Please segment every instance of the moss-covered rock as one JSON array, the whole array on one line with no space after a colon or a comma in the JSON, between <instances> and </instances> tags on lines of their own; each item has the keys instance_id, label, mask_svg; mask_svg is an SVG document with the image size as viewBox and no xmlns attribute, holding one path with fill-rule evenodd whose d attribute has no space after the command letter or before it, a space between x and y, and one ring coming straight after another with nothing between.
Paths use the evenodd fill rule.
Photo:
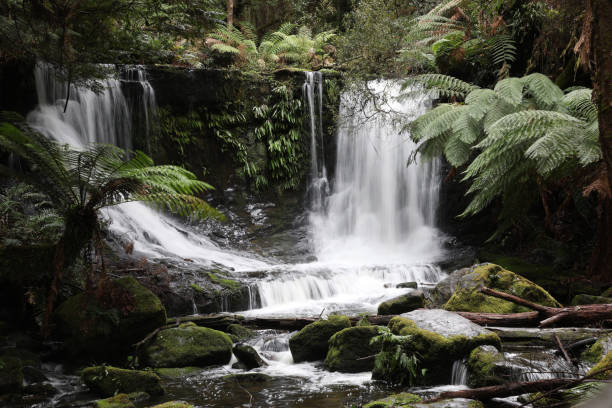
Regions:
<instances>
[{"instance_id":1,"label":"moss-covered rock","mask_svg":"<svg viewBox=\"0 0 612 408\"><path fill-rule=\"evenodd\" d=\"M238 342L246 340L254 336L254 334L252 330L243 326L239 324L230 324L224 331L229 334L230 338L235 342Z\"/></svg>"},{"instance_id":2,"label":"moss-covered rock","mask_svg":"<svg viewBox=\"0 0 612 408\"><path fill-rule=\"evenodd\" d=\"M571 306L583 305L592 304L605 304L612 303L612 298L608 297L601 296L597 296L585 294L578 294L573 298L571 302Z\"/></svg>"},{"instance_id":3,"label":"moss-covered rock","mask_svg":"<svg viewBox=\"0 0 612 408\"><path fill-rule=\"evenodd\" d=\"M509 381L513 377L512 367L504 364L505 360L503 354L494 347L487 345L476 347L471 353L467 361L468 377L468 384L472 387L481 387L502 384Z\"/></svg>"},{"instance_id":4,"label":"moss-covered rock","mask_svg":"<svg viewBox=\"0 0 612 408\"><path fill-rule=\"evenodd\" d=\"M481 345L491 345L497 348L501 348L501 342L497 334L483 328L454 313L442 310L432 310L420 309L394 318L389 322L389 328L394 336L387 337L383 342L382 352L377 355L372 379L378 379L396 383L408 383L410 379L408 372L402 365L399 360L402 354L408 357L415 356L419 359L418 369L427 368L427 374L421 378L412 379L424 384L439 383L449 383L453 361L467 357L472 350ZM401 353L397 353L399 347Z\"/></svg>"},{"instance_id":5,"label":"moss-covered rock","mask_svg":"<svg viewBox=\"0 0 612 408\"><path fill-rule=\"evenodd\" d=\"M612 335L604 335L599 338L595 343L585 349L585 350L581 355L581 359L590 363L595 364L601 360L605 355L612 351Z\"/></svg>"},{"instance_id":6,"label":"moss-covered rock","mask_svg":"<svg viewBox=\"0 0 612 408\"><path fill-rule=\"evenodd\" d=\"M159 299L149 290L141 285L133 277L124 277L113 281L118 287L123 289L130 306L121 310L103 307L92 297L81 294L71 297L58 307L55 317L59 332L66 338L70 352L83 354L89 357L99 357L103 358L120 356L130 349L131 345L141 340L153 331L166 323L166 312Z\"/></svg>"},{"instance_id":7,"label":"moss-covered rock","mask_svg":"<svg viewBox=\"0 0 612 408\"><path fill-rule=\"evenodd\" d=\"M233 347L233 354L235 355L239 362L243 364L246 368L248 370L260 367L267 365L259 355L256 350L252 347L248 345L244 344L238 344Z\"/></svg>"},{"instance_id":8,"label":"moss-covered rock","mask_svg":"<svg viewBox=\"0 0 612 408\"><path fill-rule=\"evenodd\" d=\"M122 393L145 392L153 396L163 395L165 391L161 385L160 379L155 373L148 371L123 369L109 366L97 366L85 368L82 372L81 376L84 383L89 387L92 392L104 397L108 397L118 393Z\"/></svg>"},{"instance_id":9,"label":"moss-covered rock","mask_svg":"<svg viewBox=\"0 0 612 408\"><path fill-rule=\"evenodd\" d=\"M474 400L460 398L454 399L450 399L428 403L422 401L421 397L408 393L401 393L399 394L395 394L385 398L368 403L362 408L444 408L484 408L484 406L481 402Z\"/></svg>"},{"instance_id":10,"label":"moss-covered rock","mask_svg":"<svg viewBox=\"0 0 612 408\"><path fill-rule=\"evenodd\" d=\"M0 394L19 392L23 387L23 379L22 364L19 358L11 356L0 357Z\"/></svg>"},{"instance_id":11,"label":"moss-covered rock","mask_svg":"<svg viewBox=\"0 0 612 408\"><path fill-rule=\"evenodd\" d=\"M170 401L168 402L167 402L150 407L151 408L195 408L190 404L183 401Z\"/></svg>"},{"instance_id":12,"label":"moss-covered rock","mask_svg":"<svg viewBox=\"0 0 612 408\"><path fill-rule=\"evenodd\" d=\"M590 376L609 367L612 367L612 351L606 354L587 374L587 376ZM612 369L597 374L594 378L596 379L607 380L612 380Z\"/></svg>"},{"instance_id":13,"label":"moss-covered rock","mask_svg":"<svg viewBox=\"0 0 612 408\"><path fill-rule=\"evenodd\" d=\"M95 401L95 408L135 408L135 406L127 394L121 393L109 398L104 399Z\"/></svg>"},{"instance_id":14,"label":"moss-covered rock","mask_svg":"<svg viewBox=\"0 0 612 408\"><path fill-rule=\"evenodd\" d=\"M388 315L405 313L424 307L424 297L422 291L413 290L401 296L385 301L378 306L378 315Z\"/></svg>"},{"instance_id":15,"label":"moss-covered rock","mask_svg":"<svg viewBox=\"0 0 612 408\"><path fill-rule=\"evenodd\" d=\"M295 363L306 361L311 361L320 360L325 358L329 347L328 343L330 338L339 331L352 326L348 317L344 316L329 316L328 320L319 320L306 326L290 338L289 345Z\"/></svg>"},{"instance_id":16,"label":"moss-covered rock","mask_svg":"<svg viewBox=\"0 0 612 408\"><path fill-rule=\"evenodd\" d=\"M398 393L400 394L395 394L388 397L367 403L363 408L381 408L404 407L411 407L416 403L422 402L422 398L414 394L406 393Z\"/></svg>"},{"instance_id":17,"label":"moss-covered rock","mask_svg":"<svg viewBox=\"0 0 612 408\"><path fill-rule=\"evenodd\" d=\"M402 288L417 289L418 287L418 283L413 281L409 282L404 282L396 285L396 288Z\"/></svg>"},{"instance_id":18,"label":"moss-covered rock","mask_svg":"<svg viewBox=\"0 0 612 408\"><path fill-rule=\"evenodd\" d=\"M514 295L532 302L552 307L562 307L559 303L544 289L532 282L495 264L483 264L472 267L471 272L463 275L457 282L454 293L444 306L445 310L491 313L515 313L529 311L525 307L517 305L511 302L483 294L479 290L484 286Z\"/></svg>"},{"instance_id":19,"label":"moss-covered rock","mask_svg":"<svg viewBox=\"0 0 612 408\"><path fill-rule=\"evenodd\" d=\"M358 326L344 329L334 334L329 341L329 349L326 356L325 361L326 366L333 371L348 372L360 372L373 370L374 362L374 357L381 349L381 344L370 344L371 339L379 334L379 328L376 326Z\"/></svg>"},{"instance_id":20,"label":"moss-covered rock","mask_svg":"<svg viewBox=\"0 0 612 408\"><path fill-rule=\"evenodd\" d=\"M198 373L202 371L202 367L181 367L179 368L157 368L154 370L156 374L163 378L177 378L189 376L189 375Z\"/></svg>"},{"instance_id":21,"label":"moss-covered rock","mask_svg":"<svg viewBox=\"0 0 612 408\"><path fill-rule=\"evenodd\" d=\"M185 323L176 328L165 329L159 332L144 351L144 361L152 367L182 367L193 366L202 367L227 364L231 360L232 350L232 342L227 334L213 329L197 326L192 323Z\"/></svg>"}]
</instances>

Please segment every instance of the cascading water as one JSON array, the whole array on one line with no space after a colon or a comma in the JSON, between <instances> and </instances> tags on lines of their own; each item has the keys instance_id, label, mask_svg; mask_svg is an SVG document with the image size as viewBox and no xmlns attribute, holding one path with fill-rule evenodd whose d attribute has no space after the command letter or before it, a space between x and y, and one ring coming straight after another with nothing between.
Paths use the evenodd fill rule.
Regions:
<instances>
[{"instance_id":1,"label":"cascading water","mask_svg":"<svg viewBox=\"0 0 612 408\"><path fill-rule=\"evenodd\" d=\"M44 64L38 64L35 70L35 74L39 105L26 119L31 126L52 139L81 150L91 143L109 143L128 149L132 148L132 120L130 107L122 89L122 82L137 82L142 90L140 108L148 122L152 117L155 106L155 95L142 67L134 67L124 70L120 79L110 78L102 81L102 90L98 93L71 84L70 96L64 112L68 89L65 83L57 80L51 67ZM237 270L249 270L267 265L263 262L222 250L206 237L195 233L169 217L155 211L141 203L133 202L105 210L111 222L110 227L112 232L127 242L133 242L135 252L151 258L171 258L182 260L188 258L204 265L218 264ZM150 125L146 124L145 131L150 131Z\"/></svg>"},{"instance_id":2,"label":"cascading water","mask_svg":"<svg viewBox=\"0 0 612 408\"><path fill-rule=\"evenodd\" d=\"M308 73L303 87L305 100L310 112L312 182L310 188L310 217L312 240L317 262L286 267L271 279L257 283L263 310L256 313L303 314L337 311L350 312L372 312L381 301L406 292L393 288L395 284L408 281L433 284L442 278L441 270L431 263L443 256L434 224L438 195L438 162L406 164L416 146L394 123L391 113L382 112L372 104L364 104L356 94L346 93L342 96L338 137L336 173L331 194L327 195L327 176L322 155L322 78L320 74ZM369 84L370 93L387 101L382 108L400 115L406 122L416 118L431 106L431 97L422 92L418 97L399 99L400 85L391 81L377 81ZM361 110L350 110L351 106L362 106Z\"/></svg>"}]
</instances>

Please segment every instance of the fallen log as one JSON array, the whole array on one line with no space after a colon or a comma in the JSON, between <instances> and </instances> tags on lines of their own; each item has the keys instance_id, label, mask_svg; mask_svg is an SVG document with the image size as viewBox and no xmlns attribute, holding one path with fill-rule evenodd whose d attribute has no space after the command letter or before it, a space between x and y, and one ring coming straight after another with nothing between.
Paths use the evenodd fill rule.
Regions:
<instances>
[{"instance_id":1,"label":"fallen log","mask_svg":"<svg viewBox=\"0 0 612 408\"><path fill-rule=\"evenodd\" d=\"M541 395L532 399L529 403L532 403L548 394L565 389L573 387L587 381L590 381L601 374L612 370L612 366L607 366L584 377L571 379L563 378L550 379L527 382L521 382L463 390L442 392L436 397L424 402L434 402L447 399L459 398L463 398L484 401L496 398L503 398L525 394L537 393L541 393Z\"/></svg>"},{"instance_id":2,"label":"fallen log","mask_svg":"<svg viewBox=\"0 0 612 408\"><path fill-rule=\"evenodd\" d=\"M476 313L466 312L457 312L462 316L480 325L487 326L532 327L530 326L548 327L554 325L575 325L600 324L612 319L612 304L596 304L575 306L560 308L550 307L537 304L510 294L484 287L480 291L487 295L499 298L534 310L534 312L529 312L509 314Z\"/></svg>"}]
</instances>

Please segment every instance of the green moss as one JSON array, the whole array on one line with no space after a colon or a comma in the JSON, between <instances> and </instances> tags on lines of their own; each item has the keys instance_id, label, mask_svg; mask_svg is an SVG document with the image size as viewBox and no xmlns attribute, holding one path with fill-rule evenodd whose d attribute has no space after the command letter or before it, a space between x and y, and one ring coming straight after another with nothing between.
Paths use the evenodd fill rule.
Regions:
<instances>
[{"instance_id":1,"label":"green moss","mask_svg":"<svg viewBox=\"0 0 612 408\"><path fill-rule=\"evenodd\" d=\"M496 371L496 364L501 362L503 356L495 349L485 346L477 347L471 352L467 362L467 366L469 375L469 385L475 387L481 387L502 384L504 383L504 379L500 377Z\"/></svg>"},{"instance_id":2,"label":"green moss","mask_svg":"<svg viewBox=\"0 0 612 408\"><path fill-rule=\"evenodd\" d=\"M601 296L604 297L612 298L612 287L611 287L607 289L602 293L601 292Z\"/></svg>"},{"instance_id":3,"label":"green moss","mask_svg":"<svg viewBox=\"0 0 612 408\"><path fill-rule=\"evenodd\" d=\"M226 364L230 361L232 353L232 342L227 334L213 329L198 326L192 324L183 324L176 328L172 328L160 331L144 352L144 359L150 366L159 368L197 366L202 367Z\"/></svg>"},{"instance_id":4,"label":"green moss","mask_svg":"<svg viewBox=\"0 0 612 408\"><path fill-rule=\"evenodd\" d=\"M195 292L200 293L204 293L204 289L203 289L198 285L194 283L195 284L191 284L190 286Z\"/></svg>"},{"instance_id":5,"label":"green moss","mask_svg":"<svg viewBox=\"0 0 612 408\"><path fill-rule=\"evenodd\" d=\"M219 276L219 274L218 273L208 272L208 276L213 283L222 286L227 289L232 290L236 290L241 288L241 283L235 280L229 279Z\"/></svg>"},{"instance_id":6,"label":"green moss","mask_svg":"<svg viewBox=\"0 0 612 408\"><path fill-rule=\"evenodd\" d=\"M412 407L413 404L422 402L422 398L414 394L406 393L402 393L398 394L395 394L388 397L371 402L367 403L363 408L382 408L405 407Z\"/></svg>"},{"instance_id":7,"label":"green moss","mask_svg":"<svg viewBox=\"0 0 612 408\"><path fill-rule=\"evenodd\" d=\"M494 264L483 264L475 267L472 272L462 277L455 292L444 306L444 309L452 311L464 311L488 313L515 313L528 311L529 309L501 299L486 295L480 292L480 288L485 286L499 290L545 306L556 307L561 306L551 295L538 285L514 273Z\"/></svg>"},{"instance_id":8,"label":"green moss","mask_svg":"<svg viewBox=\"0 0 612 408\"><path fill-rule=\"evenodd\" d=\"M226 331L235 342L242 341L250 338L254 336L254 334L252 330L243 326L239 324L231 324L227 326Z\"/></svg>"},{"instance_id":9,"label":"green moss","mask_svg":"<svg viewBox=\"0 0 612 408\"><path fill-rule=\"evenodd\" d=\"M595 364L604 356L604 343L608 342L612 342L612 336L608 335L599 339L593 344L584 351L581 355L581 359L589 362Z\"/></svg>"},{"instance_id":10,"label":"green moss","mask_svg":"<svg viewBox=\"0 0 612 408\"><path fill-rule=\"evenodd\" d=\"M157 405L150 407L151 408L194 408L193 405L187 403L182 401L171 401L169 402L168 402Z\"/></svg>"},{"instance_id":11,"label":"green moss","mask_svg":"<svg viewBox=\"0 0 612 408\"><path fill-rule=\"evenodd\" d=\"M23 379L22 364L19 358L12 356L2 356L0 359L0 394L19 392L23 387Z\"/></svg>"},{"instance_id":12,"label":"green moss","mask_svg":"<svg viewBox=\"0 0 612 408\"><path fill-rule=\"evenodd\" d=\"M612 351L610 351L587 373L587 377L599 371L603 370L607 368L611 368L610 370L601 373L594 377L596 379L608 380L612 379L612 355Z\"/></svg>"},{"instance_id":13,"label":"green moss","mask_svg":"<svg viewBox=\"0 0 612 408\"><path fill-rule=\"evenodd\" d=\"M414 292L416 293L411 293L391 299L380 304L377 313L380 315L386 315L399 314L412 311L413 310L424 307L424 295L420 292Z\"/></svg>"},{"instance_id":14,"label":"green moss","mask_svg":"<svg viewBox=\"0 0 612 408\"><path fill-rule=\"evenodd\" d=\"M577 294L572 300L570 304L572 306L592 304L605 304L612 303L612 298L600 296L596 296L585 294Z\"/></svg>"},{"instance_id":15,"label":"green moss","mask_svg":"<svg viewBox=\"0 0 612 408\"><path fill-rule=\"evenodd\" d=\"M329 347L328 341L334 334L343 329L351 327L351 323L349 318L345 316L334 315L325 320L319 320L306 326L290 338L289 345L293 358L295 362L310 361L320 360L325 358Z\"/></svg>"},{"instance_id":16,"label":"green moss","mask_svg":"<svg viewBox=\"0 0 612 408\"><path fill-rule=\"evenodd\" d=\"M132 402L127 394L122 393L106 399L95 401L95 408L135 408L135 406Z\"/></svg>"},{"instance_id":17,"label":"green moss","mask_svg":"<svg viewBox=\"0 0 612 408\"><path fill-rule=\"evenodd\" d=\"M381 351L381 344L374 345L370 344L371 339L379 334L379 328L376 326L360 326L354 327L346 328L334 334L329 340L329 349L325 359L325 363L328 368L333 371L350 372L357 372L370 371L374 365L374 356Z\"/></svg>"},{"instance_id":18,"label":"green moss","mask_svg":"<svg viewBox=\"0 0 612 408\"><path fill-rule=\"evenodd\" d=\"M131 298L133 309L127 310L108 309L99 305L94 298L85 298L85 294L81 294L71 297L59 306L55 316L59 331L66 339L72 352L86 354L90 357L109 356L115 357L119 354L127 352L131 345L141 340L150 333L166 323L167 316L165 310L158 297L131 277L124 277L113 281L125 289Z\"/></svg>"},{"instance_id":19,"label":"green moss","mask_svg":"<svg viewBox=\"0 0 612 408\"><path fill-rule=\"evenodd\" d=\"M155 373L148 371L123 369L109 366L96 366L86 368L81 372L81 377L83 381L90 389L93 392L104 397L111 396L117 393L145 392L153 396L161 395L165 392L160 383L160 379Z\"/></svg>"}]
</instances>

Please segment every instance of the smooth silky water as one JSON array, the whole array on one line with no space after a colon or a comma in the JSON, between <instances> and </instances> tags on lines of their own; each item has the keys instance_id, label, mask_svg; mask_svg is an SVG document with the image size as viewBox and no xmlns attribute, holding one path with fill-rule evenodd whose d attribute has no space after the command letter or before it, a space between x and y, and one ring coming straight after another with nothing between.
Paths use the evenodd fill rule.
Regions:
<instances>
[{"instance_id":1,"label":"smooth silky water","mask_svg":"<svg viewBox=\"0 0 612 408\"><path fill-rule=\"evenodd\" d=\"M187 258L202 266L221 266L241 279L256 271L265 271L267 277L253 281L251 309L240 314L262 316L324 316L336 312L348 314L375 313L378 303L406 292L395 288L396 283L414 281L423 286L435 284L444 276L435 263L444 258L440 234L435 227L435 214L438 201L439 170L437 161L406 164L416 147L394 118L400 116L404 124L430 109L432 98L424 93L414 92L415 96L398 100L399 85L389 80L369 83L371 94L380 97L378 104L362 103L358 94L342 94L337 139L336 175L329 181L324 159L325 145L323 138L323 76L319 73L307 73L303 89L309 111L311 146L311 181L307 196L309 207L309 236L315 261L301 264L285 264L219 246L204 234L170 216L158 212L140 203L124 204L104 211L113 234L134 245L134 252L153 260L170 259L180 263ZM294 364L287 344L291 333L260 331L249 342L268 363L267 367L254 370L274 377L270 382L242 385L223 379L226 374L241 372L228 366L197 371L182 377L166 381L169 398L179 398L199 406L214 407L248 406L251 397L254 406L287 407L335 407L357 405L388 394L393 390L371 382L370 373L344 374L325 371L322 362ZM105 79L103 92L97 93L73 86L65 112L66 85L55 80L49 67L39 64L35 72L39 105L27 118L31 126L59 142L81 149L94 142L111 143L127 149L132 148L133 115L138 115L146 132L150 132L155 116L155 95L142 66L123 69L116 79ZM54 400L51 405L75 406L87 398L77 386ZM141 89L136 99L126 97L122 85L137 83ZM76 383L75 377L48 373L62 383Z\"/></svg>"}]
</instances>

